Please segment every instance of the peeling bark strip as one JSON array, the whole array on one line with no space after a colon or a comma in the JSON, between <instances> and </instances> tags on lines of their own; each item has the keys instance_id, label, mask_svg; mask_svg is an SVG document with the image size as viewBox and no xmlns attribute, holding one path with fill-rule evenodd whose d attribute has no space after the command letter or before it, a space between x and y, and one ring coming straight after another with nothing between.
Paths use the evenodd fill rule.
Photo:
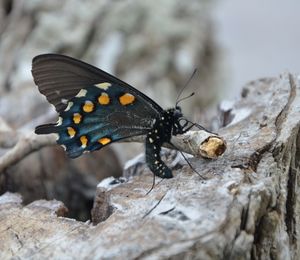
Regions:
<instances>
[{"instance_id":1,"label":"peeling bark strip","mask_svg":"<svg viewBox=\"0 0 300 260\"><path fill-rule=\"evenodd\" d=\"M203 182L188 166L174 172L174 178L163 182L157 182L151 193L145 196L152 183L152 176L150 172L134 177L128 182L122 183L112 178L105 180L98 185L98 191L93 212L95 221L101 221L98 225L89 224L59 217L54 213L59 205L50 207L52 202L41 202L22 207L19 197L9 194L0 197L0 259L7 259L13 257L36 259L47 258L57 259L65 257L67 253L70 258L119 259L157 259L161 258L220 259L300 259L299 231L300 227L299 181L300 131L300 87L299 78L286 74L279 78L271 78L254 81L246 86L239 101L226 111L226 126L219 131L220 136L224 137L228 146L227 152L217 160L192 159L193 166L207 179Z\"/></svg>"}]
</instances>

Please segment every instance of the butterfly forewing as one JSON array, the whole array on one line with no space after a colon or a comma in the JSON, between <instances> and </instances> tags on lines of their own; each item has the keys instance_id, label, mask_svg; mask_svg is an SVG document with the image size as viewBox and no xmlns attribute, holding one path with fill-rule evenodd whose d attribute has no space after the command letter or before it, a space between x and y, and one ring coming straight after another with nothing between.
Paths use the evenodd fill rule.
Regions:
<instances>
[{"instance_id":1,"label":"butterfly forewing","mask_svg":"<svg viewBox=\"0 0 300 260\"><path fill-rule=\"evenodd\" d=\"M104 82L114 83L119 85L120 87L128 89L135 93L158 113L161 113L161 107L151 99L128 84L113 76L93 66L79 60L67 56L55 54L44 54L35 57L32 62L32 73L35 83L39 88L40 92L45 95L49 103L53 104L58 112L62 112L68 105L63 101L72 99L82 88Z\"/></svg>"}]
</instances>

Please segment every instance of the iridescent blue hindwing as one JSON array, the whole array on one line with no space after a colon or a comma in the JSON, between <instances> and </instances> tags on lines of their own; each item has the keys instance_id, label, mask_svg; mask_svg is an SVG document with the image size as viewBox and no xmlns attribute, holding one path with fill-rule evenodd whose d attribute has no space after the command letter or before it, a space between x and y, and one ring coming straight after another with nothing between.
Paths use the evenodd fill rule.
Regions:
<instances>
[{"instance_id":1,"label":"iridescent blue hindwing","mask_svg":"<svg viewBox=\"0 0 300 260\"><path fill-rule=\"evenodd\" d=\"M80 156L84 152L97 150L110 143L133 136L142 135L146 135L151 128L154 120L158 114L140 97L130 90L116 84L102 83L81 89L77 95L68 101L66 109L60 113L58 124L52 127L52 132L58 133L58 138L57 143L64 146L69 156L73 158Z\"/></svg>"}]
</instances>

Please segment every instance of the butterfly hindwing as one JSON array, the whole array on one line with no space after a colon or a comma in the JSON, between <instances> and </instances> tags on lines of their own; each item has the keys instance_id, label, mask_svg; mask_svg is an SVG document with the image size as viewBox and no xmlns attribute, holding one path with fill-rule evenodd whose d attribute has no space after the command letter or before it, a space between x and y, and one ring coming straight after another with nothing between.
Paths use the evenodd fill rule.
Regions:
<instances>
[{"instance_id":1,"label":"butterfly hindwing","mask_svg":"<svg viewBox=\"0 0 300 260\"><path fill-rule=\"evenodd\" d=\"M50 103L54 105L59 113L59 119L57 124L49 124L36 127L36 133L41 134L55 133L59 135L57 142L65 147L67 152L70 157L75 157L79 156L84 152L97 150L110 143L123 139L139 135L146 135L152 126L154 119L158 117L163 109L152 100L131 86L104 72L92 66L72 58L60 55L47 55L37 56L33 61L33 66L32 70L35 81L39 88L40 92L44 94Z\"/></svg>"},{"instance_id":2,"label":"butterfly hindwing","mask_svg":"<svg viewBox=\"0 0 300 260\"><path fill-rule=\"evenodd\" d=\"M79 94L69 101L66 110L60 113L60 119L56 128L56 132L59 136L58 143L65 146L66 150L70 157L76 157L80 155L85 151L92 151L97 150L110 143L133 136L144 135L151 129L156 113L137 96L128 89L125 89L116 84L102 83L100 86L104 84L109 87L105 89L100 88L96 85L82 89Z\"/></svg>"}]
</instances>

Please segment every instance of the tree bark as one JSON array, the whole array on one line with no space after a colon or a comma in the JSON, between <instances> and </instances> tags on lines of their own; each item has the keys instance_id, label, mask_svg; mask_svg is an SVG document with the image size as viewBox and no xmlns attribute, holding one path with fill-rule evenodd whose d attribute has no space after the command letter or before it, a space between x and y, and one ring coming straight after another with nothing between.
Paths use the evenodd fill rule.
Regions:
<instances>
[{"instance_id":1,"label":"tree bark","mask_svg":"<svg viewBox=\"0 0 300 260\"><path fill-rule=\"evenodd\" d=\"M62 217L66 212L66 208L58 201L36 201L24 207L18 195L7 193L0 197L0 259L8 259L14 257L36 259L60 259L64 258L77 259L159 259L163 258L180 259L299 259L299 223L300 219L299 187L299 170L300 140L299 135L300 113L300 92L299 77L286 74L278 78L268 78L251 82L244 88L240 99L225 111L221 109L224 126L218 133L226 140L228 149L221 158L210 160L196 157L190 160L193 166L206 180L201 179L187 166L174 170L174 178L157 182L153 190L146 195L152 184L152 174L146 168L141 175L133 177L127 183L111 178L103 180L98 186L93 212L93 223L89 222L84 223Z\"/></svg>"}]
</instances>

